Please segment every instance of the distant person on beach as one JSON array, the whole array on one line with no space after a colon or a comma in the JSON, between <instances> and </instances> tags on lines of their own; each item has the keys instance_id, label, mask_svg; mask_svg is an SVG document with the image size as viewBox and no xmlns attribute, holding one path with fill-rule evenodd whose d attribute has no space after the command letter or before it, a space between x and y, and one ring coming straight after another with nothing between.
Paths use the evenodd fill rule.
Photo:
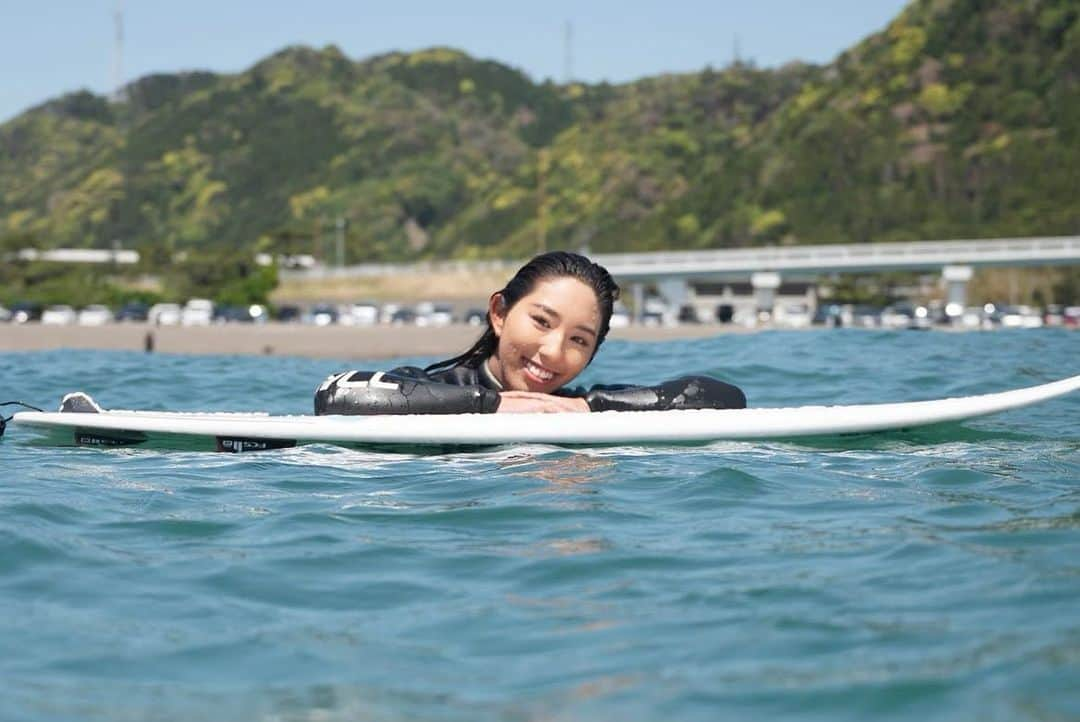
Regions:
<instances>
[{"instance_id":1,"label":"distant person on beach","mask_svg":"<svg viewBox=\"0 0 1080 722\"><path fill-rule=\"evenodd\" d=\"M685 376L654 386L598 385L588 389L566 386L590 364L607 335L614 304L619 295L619 288L605 268L576 253L551 252L533 258L500 290L490 296L486 329L473 346L461 355L422 368L408 366L386 371L349 371L332 375L315 391L315 414L428 414L533 412L541 413L722 408L745 408L747 399L739 388L707 376Z\"/></svg>"}]
</instances>

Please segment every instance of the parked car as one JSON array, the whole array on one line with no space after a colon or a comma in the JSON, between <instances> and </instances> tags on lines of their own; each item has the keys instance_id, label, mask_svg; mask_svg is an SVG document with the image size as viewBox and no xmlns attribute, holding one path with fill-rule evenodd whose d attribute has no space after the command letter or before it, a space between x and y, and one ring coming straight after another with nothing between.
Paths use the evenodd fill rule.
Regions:
<instances>
[{"instance_id":1,"label":"parked car","mask_svg":"<svg viewBox=\"0 0 1080 722\"><path fill-rule=\"evenodd\" d=\"M148 312L148 321L157 326L180 325L182 309L178 304L172 303L160 303L152 306Z\"/></svg>"},{"instance_id":2,"label":"parked car","mask_svg":"<svg viewBox=\"0 0 1080 722\"><path fill-rule=\"evenodd\" d=\"M77 319L77 315L74 309L68 305L53 305L45 309L41 316L41 323L45 325L69 325L75 323Z\"/></svg>"},{"instance_id":3,"label":"parked car","mask_svg":"<svg viewBox=\"0 0 1080 722\"><path fill-rule=\"evenodd\" d=\"M413 324L417 321L417 315L415 311L408 307L401 307L392 314L390 323L397 326Z\"/></svg>"},{"instance_id":4,"label":"parked car","mask_svg":"<svg viewBox=\"0 0 1080 722\"><path fill-rule=\"evenodd\" d=\"M115 320L121 322L145 322L148 318L149 308L145 303L139 302L130 302L123 305L116 314Z\"/></svg>"},{"instance_id":5,"label":"parked car","mask_svg":"<svg viewBox=\"0 0 1080 722\"><path fill-rule=\"evenodd\" d=\"M319 304L311 308L308 317L308 322L317 326L327 326L336 324L339 319L339 313L336 308L328 304Z\"/></svg>"},{"instance_id":6,"label":"parked car","mask_svg":"<svg viewBox=\"0 0 1080 722\"><path fill-rule=\"evenodd\" d=\"M812 316L808 305L804 303L789 303L777 306L774 316L774 322L779 326L790 328L807 328L811 325Z\"/></svg>"},{"instance_id":7,"label":"parked car","mask_svg":"<svg viewBox=\"0 0 1080 722\"><path fill-rule=\"evenodd\" d=\"M78 321L79 325L88 326L101 326L110 323L114 320L114 315L110 308L106 306L98 304L93 304L82 309L78 314Z\"/></svg>"},{"instance_id":8,"label":"parked car","mask_svg":"<svg viewBox=\"0 0 1080 722\"><path fill-rule=\"evenodd\" d=\"M646 326L658 326L674 324L674 315L661 297L649 297L644 300L641 316L641 323Z\"/></svg>"},{"instance_id":9,"label":"parked car","mask_svg":"<svg viewBox=\"0 0 1080 722\"><path fill-rule=\"evenodd\" d=\"M12 315L10 321L13 323L21 324L40 320L42 313L42 308L40 304L29 302L20 302L13 305L10 310Z\"/></svg>"},{"instance_id":10,"label":"parked car","mask_svg":"<svg viewBox=\"0 0 1080 722\"><path fill-rule=\"evenodd\" d=\"M0 305L0 322L9 322L13 315L11 311L4 307Z\"/></svg>"},{"instance_id":11,"label":"parked car","mask_svg":"<svg viewBox=\"0 0 1080 722\"><path fill-rule=\"evenodd\" d=\"M386 303L381 306L379 313L379 323L384 324L388 324L392 323L394 314L402 308L400 304L394 303Z\"/></svg>"},{"instance_id":12,"label":"parked car","mask_svg":"<svg viewBox=\"0 0 1080 722\"><path fill-rule=\"evenodd\" d=\"M924 329L932 327L932 320L928 307L906 303L897 303L882 310L880 317L880 325L886 328L901 329Z\"/></svg>"},{"instance_id":13,"label":"parked car","mask_svg":"<svg viewBox=\"0 0 1080 722\"><path fill-rule=\"evenodd\" d=\"M485 324L487 315L487 311L481 309L473 308L468 310L467 310L463 317L463 322L468 325L473 326L480 326Z\"/></svg>"},{"instance_id":14,"label":"parked car","mask_svg":"<svg viewBox=\"0 0 1080 722\"><path fill-rule=\"evenodd\" d=\"M431 326L447 326L452 324L454 320L452 308L448 305L442 304L435 304L425 313L421 314L418 308L416 322L418 325Z\"/></svg>"},{"instance_id":15,"label":"parked car","mask_svg":"<svg viewBox=\"0 0 1080 722\"><path fill-rule=\"evenodd\" d=\"M862 328L876 328L882 325L881 318L882 310L874 306L868 305L857 305L850 308L850 325Z\"/></svg>"},{"instance_id":16,"label":"parked car","mask_svg":"<svg viewBox=\"0 0 1080 722\"><path fill-rule=\"evenodd\" d=\"M184 306L181 315L181 324L185 326L207 326L211 324L214 316L214 306L213 302L207 299L201 299L195 298L188 301Z\"/></svg>"},{"instance_id":17,"label":"parked car","mask_svg":"<svg viewBox=\"0 0 1080 722\"><path fill-rule=\"evenodd\" d=\"M630 326L631 322L631 317L627 308L622 302L616 301L609 323L609 328L624 328Z\"/></svg>"},{"instance_id":18,"label":"parked car","mask_svg":"<svg viewBox=\"0 0 1080 722\"><path fill-rule=\"evenodd\" d=\"M345 313L341 314L340 321L343 325L368 326L377 324L379 320L379 311L378 307L374 302L362 301L353 304L347 307Z\"/></svg>"},{"instance_id":19,"label":"parked car","mask_svg":"<svg viewBox=\"0 0 1080 722\"><path fill-rule=\"evenodd\" d=\"M824 303L819 304L811 320L812 325L821 325L832 328L845 326L845 319L842 305L835 303Z\"/></svg>"},{"instance_id":20,"label":"parked car","mask_svg":"<svg viewBox=\"0 0 1080 722\"><path fill-rule=\"evenodd\" d=\"M267 312L264 306L257 304L242 306L220 306L215 308L214 317L215 323L260 323L265 322L267 316Z\"/></svg>"},{"instance_id":21,"label":"parked car","mask_svg":"<svg viewBox=\"0 0 1080 722\"><path fill-rule=\"evenodd\" d=\"M1042 315L1037 310L1025 305L1008 306L998 309L998 321L1003 328L1038 328L1044 325Z\"/></svg>"},{"instance_id":22,"label":"parked car","mask_svg":"<svg viewBox=\"0 0 1080 722\"><path fill-rule=\"evenodd\" d=\"M647 309L643 311L641 318L641 325L649 327L658 327L664 325L665 322L663 313Z\"/></svg>"},{"instance_id":23,"label":"parked car","mask_svg":"<svg viewBox=\"0 0 1080 722\"><path fill-rule=\"evenodd\" d=\"M677 317L678 322L681 323L696 324L701 322L696 309L692 304L684 304L679 309Z\"/></svg>"},{"instance_id":24,"label":"parked car","mask_svg":"<svg viewBox=\"0 0 1080 722\"><path fill-rule=\"evenodd\" d=\"M275 318L280 322L288 323L299 322L302 318L302 310L297 305L283 305L276 308Z\"/></svg>"},{"instance_id":25,"label":"parked car","mask_svg":"<svg viewBox=\"0 0 1080 722\"><path fill-rule=\"evenodd\" d=\"M270 318L270 311L267 306L260 304L252 304L247 307L247 311L253 323L266 323Z\"/></svg>"},{"instance_id":26,"label":"parked car","mask_svg":"<svg viewBox=\"0 0 1080 722\"><path fill-rule=\"evenodd\" d=\"M954 325L967 329L978 329L986 327L990 324L982 307L965 307L959 318L954 320Z\"/></svg>"},{"instance_id":27,"label":"parked car","mask_svg":"<svg viewBox=\"0 0 1080 722\"><path fill-rule=\"evenodd\" d=\"M1045 326L1063 326L1065 321L1064 310L1064 306L1057 304L1051 304L1046 307L1043 318Z\"/></svg>"}]
</instances>

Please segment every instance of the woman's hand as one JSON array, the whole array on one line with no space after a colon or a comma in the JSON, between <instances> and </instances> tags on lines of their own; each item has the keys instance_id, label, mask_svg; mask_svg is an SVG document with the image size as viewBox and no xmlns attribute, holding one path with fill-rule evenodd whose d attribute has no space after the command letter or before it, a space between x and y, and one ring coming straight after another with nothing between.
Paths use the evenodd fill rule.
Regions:
<instances>
[{"instance_id":1,"label":"woman's hand","mask_svg":"<svg viewBox=\"0 0 1080 722\"><path fill-rule=\"evenodd\" d=\"M497 409L497 413L554 413L587 412L591 411L584 398L564 397L536 392L522 391L505 391L500 393L500 403Z\"/></svg>"}]
</instances>

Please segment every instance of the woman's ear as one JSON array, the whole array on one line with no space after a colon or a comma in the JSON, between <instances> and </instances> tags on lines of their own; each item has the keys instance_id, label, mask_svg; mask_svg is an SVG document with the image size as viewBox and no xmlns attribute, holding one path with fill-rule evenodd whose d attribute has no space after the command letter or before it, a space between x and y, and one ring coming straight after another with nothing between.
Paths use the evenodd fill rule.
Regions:
<instances>
[{"instance_id":1,"label":"woman's ear","mask_svg":"<svg viewBox=\"0 0 1080 722\"><path fill-rule=\"evenodd\" d=\"M492 329L496 337L500 337L506 320L506 303L501 293L496 292L489 298L488 313Z\"/></svg>"}]
</instances>

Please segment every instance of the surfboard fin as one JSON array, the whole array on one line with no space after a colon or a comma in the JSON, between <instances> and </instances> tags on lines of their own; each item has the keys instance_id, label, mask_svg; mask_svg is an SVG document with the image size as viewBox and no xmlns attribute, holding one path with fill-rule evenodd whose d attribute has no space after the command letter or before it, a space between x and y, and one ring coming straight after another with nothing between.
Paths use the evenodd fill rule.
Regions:
<instances>
[{"instance_id":1,"label":"surfboard fin","mask_svg":"<svg viewBox=\"0 0 1080 722\"><path fill-rule=\"evenodd\" d=\"M59 412L64 413L101 413L103 410L90 396L83 392L73 392L64 396L61 401Z\"/></svg>"}]
</instances>

